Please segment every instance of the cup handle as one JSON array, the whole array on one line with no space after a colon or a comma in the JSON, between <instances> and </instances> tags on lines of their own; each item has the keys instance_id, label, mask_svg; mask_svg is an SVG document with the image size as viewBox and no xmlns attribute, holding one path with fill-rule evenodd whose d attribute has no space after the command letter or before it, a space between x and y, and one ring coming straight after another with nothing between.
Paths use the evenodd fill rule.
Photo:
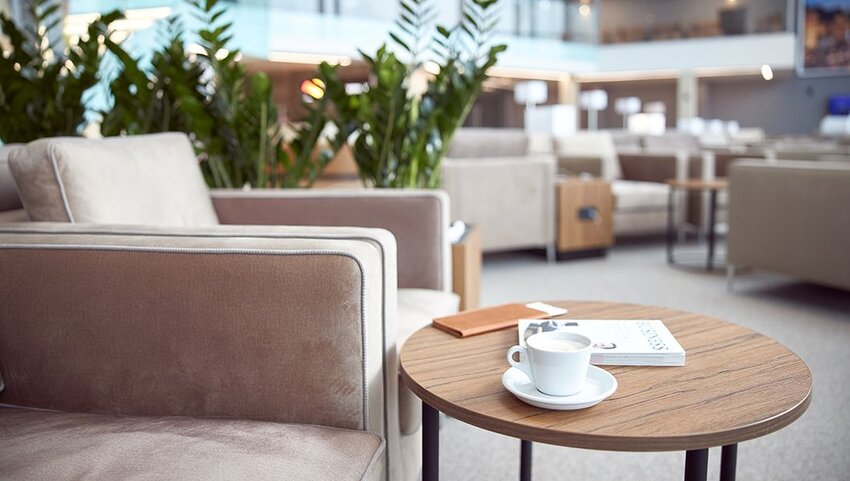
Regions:
<instances>
[{"instance_id":1,"label":"cup handle","mask_svg":"<svg viewBox=\"0 0 850 481\"><path fill-rule=\"evenodd\" d=\"M533 383L533 377L528 359L527 350L523 346L515 345L508 350L507 355L507 360L511 366L520 370L525 373ZM519 353L519 361L514 360L513 356L515 353Z\"/></svg>"}]
</instances>

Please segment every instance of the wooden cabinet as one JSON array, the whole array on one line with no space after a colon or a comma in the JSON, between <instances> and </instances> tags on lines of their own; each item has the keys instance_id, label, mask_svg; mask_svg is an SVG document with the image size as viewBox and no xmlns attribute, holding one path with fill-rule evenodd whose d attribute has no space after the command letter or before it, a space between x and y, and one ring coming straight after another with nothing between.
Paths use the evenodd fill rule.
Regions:
<instances>
[{"instance_id":1,"label":"wooden cabinet","mask_svg":"<svg viewBox=\"0 0 850 481\"><path fill-rule=\"evenodd\" d=\"M609 182L598 179L583 179L572 177L560 180L557 185L557 239L556 244L559 258L580 257L591 255L604 255L605 251L613 242L613 220L612 216L614 199Z\"/></svg>"}]
</instances>

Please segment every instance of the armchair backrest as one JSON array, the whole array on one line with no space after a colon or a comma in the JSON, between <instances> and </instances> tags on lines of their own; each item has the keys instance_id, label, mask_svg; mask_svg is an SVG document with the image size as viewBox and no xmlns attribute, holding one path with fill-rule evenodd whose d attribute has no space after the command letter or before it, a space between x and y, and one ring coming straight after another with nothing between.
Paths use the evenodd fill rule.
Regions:
<instances>
[{"instance_id":1,"label":"armchair backrest","mask_svg":"<svg viewBox=\"0 0 850 481\"><path fill-rule=\"evenodd\" d=\"M663 153L667 154L682 151L692 154L699 153L701 149L699 139L695 136L690 134L677 132L667 132L661 135L646 135L643 140L645 150L649 153Z\"/></svg>"},{"instance_id":2,"label":"armchair backrest","mask_svg":"<svg viewBox=\"0 0 850 481\"><path fill-rule=\"evenodd\" d=\"M567 137L559 137L555 139L555 148L557 156L576 157L593 157L601 159L602 165L602 177L609 180L620 178L622 174L613 135L607 131L581 131Z\"/></svg>"},{"instance_id":3,"label":"armchair backrest","mask_svg":"<svg viewBox=\"0 0 850 481\"><path fill-rule=\"evenodd\" d=\"M99 139L69 138L47 138L32 142L14 151L10 157L9 163L24 205L31 220L38 221L104 224L141 224L165 226L208 226L217 224L218 220L189 139L182 132Z\"/></svg>"},{"instance_id":4,"label":"armchair backrest","mask_svg":"<svg viewBox=\"0 0 850 481\"><path fill-rule=\"evenodd\" d=\"M520 157L529 154L529 137L525 131L518 129L488 128L462 128L455 133L447 158L483 158L506 157Z\"/></svg>"}]
</instances>

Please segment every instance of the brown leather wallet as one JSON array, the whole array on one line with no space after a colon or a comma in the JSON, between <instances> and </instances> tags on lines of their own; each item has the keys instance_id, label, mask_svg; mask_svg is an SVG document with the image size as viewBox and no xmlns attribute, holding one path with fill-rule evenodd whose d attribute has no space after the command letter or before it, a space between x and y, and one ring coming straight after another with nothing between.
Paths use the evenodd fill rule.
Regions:
<instances>
[{"instance_id":1,"label":"brown leather wallet","mask_svg":"<svg viewBox=\"0 0 850 481\"><path fill-rule=\"evenodd\" d=\"M434 327L459 337L466 337L516 326L519 319L543 319L551 317L549 313L528 307L524 304L513 303L475 309L435 319L431 322Z\"/></svg>"}]
</instances>

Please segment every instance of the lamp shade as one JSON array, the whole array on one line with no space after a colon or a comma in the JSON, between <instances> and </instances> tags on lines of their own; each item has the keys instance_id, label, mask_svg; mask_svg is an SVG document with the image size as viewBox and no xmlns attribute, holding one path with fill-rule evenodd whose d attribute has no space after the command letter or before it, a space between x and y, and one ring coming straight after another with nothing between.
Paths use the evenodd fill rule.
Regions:
<instances>
[{"instance_id":1,"label":"lamp shade","mask_svg":"<svg viewBox=\"0 0 850 481\"><path fill-rule=\"evenodd\" d=\"M705 132L706 127L706 123L704 119L699 117L692 117L690 118L679 118L677 121L677 130L681 132L688 133L694 135L700 135Z\"/></svg>"},{"instance_id":2,"label":"lamp shade","mask_svg":"<svg viewBox=\"0 0 850 481\"><path fill-rule=\"evenodd\" d=\"M545 103L548 99L548 86L545 81L536 80L532 81L517 82L514 87L514 98L517 103L522 105L533 104L538 104Z\"/></svg>"},{"instance_id":3,"label":"lamp shade","mask_svg":"<svg viewBox=\"0 0 850 481\"><path fill-rule=\"evenodd\" d=\"M527 109L525 113L525 131L532 133L538 133L556 136L557 137L565 137L575 134L577 127L576 123L577 118L575 106L568 104L560 104L556 105L551 105L541 106L534 109Z\"/></svg>"},{"instance_id":4,"label":"lamp shade","mask_svg":"<svg viewBox=\"0 0 850 481\"><path fill-rule=\"evenodd\" d=\"M617 113L624 115L636 113L640 112L641 106L641 102L640 98L636 97L625 97L616 99L615 104L615 109Z\"/></svg>"},{"instance_id":5,"label":"lamp shade","mask_svg":"<svg viewBox=\"0 0 850 481\"><path fill-rule=\"evenodd\" d=\"M640 135L660 135L664 134L666 127L666 118L664 113L636 113L628 116L627 129L629 133Z\"/></svg>"},{"instance_id":6,"label":"lamp shade","mask_svg":"<svg viewBox=\"0 0 850 481\"><path fill-rule=\"evenodd\" d=\"M608 104L608 96L606 91L600 89L581 92L580 101L581 107L586 110L594 110L598 111L605 110Z\"/></svg>"}]
</instances>

